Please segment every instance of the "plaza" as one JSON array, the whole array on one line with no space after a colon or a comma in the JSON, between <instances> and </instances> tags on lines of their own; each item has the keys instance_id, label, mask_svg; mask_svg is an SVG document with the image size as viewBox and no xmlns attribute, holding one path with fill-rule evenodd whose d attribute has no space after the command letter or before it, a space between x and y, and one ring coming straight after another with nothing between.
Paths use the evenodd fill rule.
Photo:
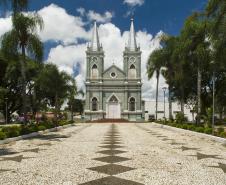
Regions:
<instances>
[{"instance_id":1,"label":"plaza","mask_svg":"<svg viewBox=\"0 0 226 185\"><path fill-rule=\"evenodd\" d=\"M226 181L226 149L224 144L194 133L188 133L182 130L174 131L164 128L160 125L152 123L107 123L97 124L80 124L60 130L57 132L48 133L41 136L18 141L7 144L1 145L0 156L0 184L5 185L70 185L141 185L209 185L224 185Z\"/></svg>"},{"instance_id":2,"label":"plaza","mask_svg":"<svg viewBox=\"0 0 226 185\"><path fill-rule=\"evenodd\" d=\"M68 1L50 0L40 1L18 0L0 0L0 185L226 185L226 28L226 5L225 0L197 0L181 1L141 0L84 0Z\"/></svg>"}]
</instances>

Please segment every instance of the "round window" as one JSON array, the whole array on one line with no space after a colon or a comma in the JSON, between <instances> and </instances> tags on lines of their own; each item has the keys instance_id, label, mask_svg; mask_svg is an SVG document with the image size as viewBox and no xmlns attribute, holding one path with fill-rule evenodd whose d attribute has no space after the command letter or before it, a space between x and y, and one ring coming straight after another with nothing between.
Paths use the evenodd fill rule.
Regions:
<instances>
[{"instance_id":1,"label":"round window","mask_svg":"<svg viewBox=\"0 0 226 185\"><path fill-rule=\"evenodd\" d=\"M114 72L112 72L111 75L112 78L115 78L116 77L116 73Z\"/></svg>"}]
</instances>

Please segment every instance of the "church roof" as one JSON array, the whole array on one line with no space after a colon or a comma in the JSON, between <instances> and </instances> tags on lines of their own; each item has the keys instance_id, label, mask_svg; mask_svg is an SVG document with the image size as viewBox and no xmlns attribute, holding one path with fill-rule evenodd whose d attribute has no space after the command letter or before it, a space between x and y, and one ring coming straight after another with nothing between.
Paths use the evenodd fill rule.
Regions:
<instances>
[{"instance_id":1,"label":"church roof","mask_svg":"<svg viewBox=\"0 0 226 185\"><path fill-rule=\"evenodd\" d=\"M96 22L95 20L94 24L92 36L91 45L91 50L93 51L97 51L102 47L100 45L98 31Z\"/></svg>"},{"instance_id":2,"label":"church roof","mask_svg":"<svg viewBox=\"0 0 226 185\"><path fill-rule=\"evenodd\" d=\"M134 20L132 17L131 22L130 31L129 35L129 39L127 48L131 51L136 51L137 47L136 39L136 35L134 27Z\"/></svg>"}]
</instances>

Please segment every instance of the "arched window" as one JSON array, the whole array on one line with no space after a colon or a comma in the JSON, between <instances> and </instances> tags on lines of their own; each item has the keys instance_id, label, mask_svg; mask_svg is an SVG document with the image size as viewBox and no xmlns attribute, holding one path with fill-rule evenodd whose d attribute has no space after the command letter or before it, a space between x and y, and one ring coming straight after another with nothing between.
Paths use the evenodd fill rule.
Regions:
<instances>
[{"instance_id":1,"label":"arched window","mask_svg":"<svg viewBox=\"0 0 226 185\"><path fill-rule=\"evenodd\" d=\"M92 111L97 111L98 109L98 102L96 97L95 97L93 98L92 99Z\"/></svg>"},{"instance_id":2,"label":"arched window","mask_svg":"<svg viewBox=\"0 0 226 185\"><path fill-rule=\"evenodd\" d=\"M92 67L91 72L91 76L93 79L97 79L99 75L97 66L95 63Z\"/></svg>"},{"instance_id":3,"label":"arched window","mask_svg":"<svg viewBox=\"0 0 226 185\"><path fill-rule=\"evenodd\" d=\"M129 100L129 111L135 111L135 98L131 97Z\"/></svg>"},{"instance_id":4,"label":"arched window","mask_svg":"<svg viewBox=\"0 0 226 185\"><path fill-rule=\"evenodd\" d=\"M128 77L131 79L135 79L136 77L136 68L134 64L132 64L129 69Z\"/></svg>"}]
</instances>

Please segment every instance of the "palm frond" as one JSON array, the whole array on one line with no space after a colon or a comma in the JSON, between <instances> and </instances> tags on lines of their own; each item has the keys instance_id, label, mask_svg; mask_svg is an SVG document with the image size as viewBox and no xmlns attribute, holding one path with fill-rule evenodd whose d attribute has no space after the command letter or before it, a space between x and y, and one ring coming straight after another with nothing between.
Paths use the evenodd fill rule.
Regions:
<instances>
[{"instance_id":1,"label":"palm frond","mask_svg":"<svg viewBox=\"0 0 226 185\"><path fill-rule=\"evenodd\" d=\"M43 43L41 42L39 37L37 36L39 35L32 34L34 35L30 35L27 43L27 50L30 56L37 60L38 61L42 61L43 57Z\"/></svg>"},{"instance_id":2,"label":"palm frond","mask_svg":"<svg viewBox=\"0 0 226 185\"><path fill-rule=\"evenodd\" d=\"M10 31L4 34L1 39L2 41L1 45L1 49L3 53L6 57L7 58L11 59L14 58L18 57L19 54L18 49L19 45L19 41L17 33L15 30L11 30L13 31Z\"/></svg>"}]
</instances>

